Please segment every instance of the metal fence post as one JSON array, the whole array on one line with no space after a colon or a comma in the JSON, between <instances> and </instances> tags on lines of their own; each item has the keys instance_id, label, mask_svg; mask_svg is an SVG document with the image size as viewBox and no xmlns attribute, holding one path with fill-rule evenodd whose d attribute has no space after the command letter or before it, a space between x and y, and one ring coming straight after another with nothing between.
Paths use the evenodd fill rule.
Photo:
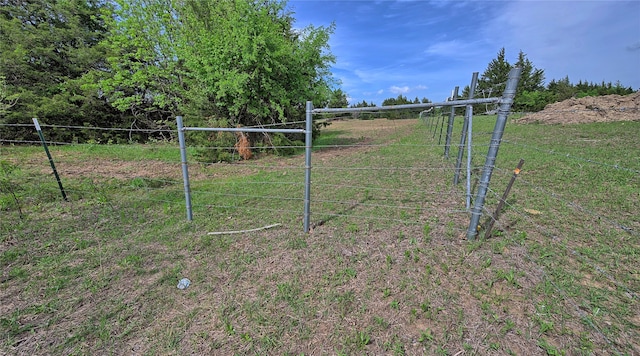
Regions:
<instances>
[{"instance_id":1,"label":"metal fence post","mask_svg":"<svg viewBox=\"0 0 640 356\"><path fill-rule=\"evenodd\" d=\"M439 136L438 145L442 144L441 143L444 126L445 118L446 117L442 114L440 114L440 119L441 123Z\"/></svg>"},{"instance_id":2,"label":"metal fence post","mask_svg":"<svg viewBox=\"0 0 640 356\"><path fill-rule=\"evenodd\" d=\"M312 114L313 106L311 101L307 101L306 106L306 121L305 144L305 180L304 213L304 232L307 233L310 231L310 196L311 174L311 155L313 126L312 123Z\"/></svg>"},{"instance_id":3,"label":"metal fence post","mask_svg":"<svg viewBox=\"0 0 640 356\"><path fill-rule=\"evenodd\" d=\"M34 124L47 156L51 167L60 190L62 196L65 201L69 201L67 197L58 173L55 166L54 162L47 145L43 134L37 118L32 118Z\"/></svg>"},{"instance_id":4,"label":"metal fence post","mask_svg":"<svg viewBox=\"0 0 640 356\"><path fill-rule=\"evenodd\" d=\"M469 210L471 203L471 186L472 152L472 137L473 129L472 131L473 115L473 105L467 105L465 115L467 118L468 125L467 140L467 176L466 187L467 191L466 204L466 209ZM473 99L477 83L478 77L478 72L474 72L472 75L472 79L470 87L468 99Z\"/></svg>"},{"instance_id":5,"label":"metal fence post","mask_svg":"<svg viewBox=\"0 0 640 356\"><path fill-rule=\"evenodd\" d=\"M189 178L187 163L186 145L185 141L184 128L182 118L182 116L178 116L176 117L180 151L183 176L184 187L186 208L187 220L192 221L193 217L192 213L192 209Z\"/></svg>"},{"instance_id":6,"label":"metal fence post","mask_svg":"<svg viewBox=\"0 0 640 356\"><path fill-rule=\"evenodd\" d=\"M521 73L521 67L515 67L511 69L499 106L497 120L494 129L486 158L485 164L483 168L478 190L472 211L470 223L467 232L467 239L474 240L478 232L479 222L484 207L484 203L489 184L504 130L509 113L514 100L517 86Z\"/></svg>"},{"instance_id":7,"label":"metal fence post","mask_svg":"<svg viewBox=\"0 0 640 356\"><path fill-rule=\"evenodd\" d=\"M455 115L455 109L452 105L450 111L450 112L447 129L446 137L445 150L444 154L447 159L449 158L449 154L453 127ZM457 85L454 90L453 97L452 96L453 101L457 100L457 99L459 88Z\"/></svg>"}]
</instances>

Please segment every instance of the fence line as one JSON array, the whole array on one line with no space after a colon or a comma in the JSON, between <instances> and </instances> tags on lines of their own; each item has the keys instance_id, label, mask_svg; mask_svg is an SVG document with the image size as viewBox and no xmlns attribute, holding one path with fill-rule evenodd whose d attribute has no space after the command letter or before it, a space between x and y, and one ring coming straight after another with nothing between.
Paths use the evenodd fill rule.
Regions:
<instances>
[{"instance_id":1,"label":"fence line","mask_svg":"<svg viewBox=\"0 0 640 356\"><path fill-rule=\"evenodd\" d=\"M640 299L636 278L626 273L635 266L618 266L619 261L609 264L600 262L582 248L590 242L588 235L621 232L631 249L636 248L640 230L636 226L637 218L629 217L630 225L615 211L591 209L581 198L589 199L589 187L583 185L584 191L556 191L528 177L526 169L519 177L513 193L530 202L506 200L505 212L495 223L507 238L517 239L511 221L518 222L517 229L528 233L530 238L522 239L525 257L536 266L538 270L522 271L528 275L540 272L553 288L565 311L584 322L591 337L602 342L613 352L620 354L620 348L612 331L608 330L605 317L596 314L593 308L604 305L590 302L588 295L579 294L565 285L551 266L546 266L545 257L535 257L537 244L548 244L551 248L567 250L566 259L583 263L585 271L592 271L610 282L614 290L619 289L620 295L613 294L606 303L622 300L633 314ZM345 173L354 172L365 177L370 172L394 170L400 175L414 173L418 175L428 172L444 175L452 173L455 168L452 163L444 160L442 166L424 167L401 164L396 167L383 165L392 163L383 160L378 167L369 162L369 167L345 167L334 164L313 166L317 171L313 178L313 216L317 216L310 225L322 224L331 219L344 219L348 221L370 221L387 227L391 224L424 225L426 214L451 217L457 219L467 218L469 212L461 208L466 193L455 187L438 191L433 185L420 186L429 180L418 177L404 177L397 188L387 186L385 182L373 182L356 177L352 180L365 184L339 184L339 180L350 181ZM273 212L300 217L300 209L249 205L245 200L283 201L287 207L306 202L301 194L304 184L301 179L281 180L274 176L273 180L265 179L232 183L221 181L204 182L190 191L202 197L192 205L203 214L243 215L244 211ZM146 186L143 180L135 189L131 184L136 178L134 172L120 183L125 194L135 194L135 202L154 209L163 204L173 207L180 206L179 163L172 163L176 170L176 179L155 176L152 181L162 183L162 187ZM640 172L635 167L622 164L612 164L588 157L545 148L538 145L503 139L511 147L528 153L536 152L559 160L582 163L587 171L590 167L605 167L635 179ZM61 175L72 202L61 206L74 207L76 197L101 195L107 189L89 177L79 182L74 180L66 181ZM220 165L206 164L206 168L219 167L223 175L229 169L284 170L289 175L301 175L306 166L289 164L282 166L245 163ZM59 147L52 147L53 159L63 167L62 172L91 163L91 157L80 158L63 154L71 143L61 142ZM55 199L56 191L49 172L30 175L21 185L34 185ZM277 195L267 188L264 194L253 194L224 188L230 185L247 186L254 185L285 186L292 195ZM0 146L1 159L17 165L36 167L33 171L46 172L47 158L15 160ZM487 202L482 209L484 219L492 217L491 204L501 199L500 185L491 185L487 190ZM498 179L510 177L513 171L504 161L498 160L490 166ZM527 212L525 208L540 209L530 201L534 199L550 199L554 203L540 216ZM441 150L443 145L378 144L365 147L387 147ZM431 212L430 207L415 202L441 202L446 199L455 200L456 206L444 207L440 213ZM561 216L566 211L579 213L580 219L576 225L565 225ZM628 321L624 312L610 307L605 312L607 317ZM111 204L111 210L119 210L124 205L105 195L104 204ZM483 133L473 132L474 148L483 148L489 146L477 143ZM236 197L237 204L225 204L226 200L216 201L215 196ZM358 199L365 190L371 191L377 200ZM329 197L325 192L333 192L343 188L347 193ZM418 134L431 133L429 126L422 125ZM117 145L117 150L136 150L133 146ZM83 213L70 208L61 208L62 213ZM615 255L603 250L597 253L613 259ZM473 149L470 154L476 158L484 152ZM593 227L582 226L581 221L593 221ZM124 216L137 210L129 207L122 212ZM40 142L15 140L18 145ZM533 240L538 235L549 238L540 242ZM457 233L467 232L456 225L453 230ZM358 145L332 145L331 147L358 147ZM500 237L486 243L498 243L504 238ZM402 200L420 194L415 201ZM543 223L558 219L558 225ZM390 213L383 215L376 214L380 209ZM475 164L470 169L487 167ZM401 216L403 211L412 212L405 217ZM356 210L344 209L357 204ZM422 199L430 194L437 198ZM178 152L178 147L170 147L172 151ZM218 192L212 190L219 187L224 190ZM221 209L211 213L206 209ZM631 339L637 336L632 329ZM116 178L106 176L105 181ZM415 182L416 186L403 186ZM624 295L630 300L624 301Z\"/></svg>"},{"instance_id":2,"label":"fence line","mask_svg":"<svg viewBox=\"0 0 640 356\"><path fill-rule=\"evenodd\" d=\"M447 166L439 167L379 167L361 168L355 167L347 168L336 166L325 166L319 165L314 167L320 170L352 171L383 170L408 171L449 170L452 168ZM518 146L568 158L605 166L624 171L635 173L640 172L627 167L599 162L591 159L572 155L550 150L546 150L535 146L522 144L513 141L505 140L505 142ZM413 190L401 189L400 190L362 185L353 185L325 184L319 183L317 187L338 187L356 189L365 189L394 192L407 192L428 194L430 193L420 189ZM632 228L614 219L609 219L577 204L574 208L579 209L583 212L608 222L624 230L636 235L639 233ZM283 169L302 168L297 166L285 166L277 167L262 165L255 165L245 164L242 168L273 169ZM301 183L289 182L262 182L262 184L282 184L295 185ZM161 179L155 179L161 182L175 184L176 181ZM428 147L436 145L406 145L413 147ZM523 177L522 184L533 184ZM552 192L550 196L561 200L563 199ZM512 172L509 170L504 170L498 167L494 167L497 171ZM261 184L261 182L246 182L245 184ZM537 187L538 191L544 191L544 188ZM292 198L284 198L284 200L297 200ZM322 202L329 202L328 200L318 199ZM70 187L69 192L77 191ZM385 145L376 145L377 148ZM451 194L449 193L436 193L439 194ZM155 188L147 188L146 189L152 190ZM52 128L57 128L54 124ZM29 141L19 141L22 143ZM129 146L119 146L124 148ZM270 198L265 195L265 199Z\"/></svg>"}]
</instances>

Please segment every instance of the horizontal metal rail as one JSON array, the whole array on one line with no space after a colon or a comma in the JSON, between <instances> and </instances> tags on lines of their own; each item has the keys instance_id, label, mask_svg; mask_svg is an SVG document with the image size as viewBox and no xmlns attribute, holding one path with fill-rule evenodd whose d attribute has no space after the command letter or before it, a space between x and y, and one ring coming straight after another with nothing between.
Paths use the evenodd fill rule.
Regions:
<instances>
[{"instance_id":1,"label":"horizontal metal rail","mask_svg":"<svg viewBox=\"0 0 640 356\"><path fill-rule=\"evenodd\" d=\"M418 109L422 108L450 106L457 107L462 107L468 105L491 103L498 103L503 99L497 97L495 98L482 98L465 100L461 100L433 103L429 103L409 104L388 106L372 107L344 108L323 108L313 109L312 113L337 113L360 112L382 111L404 109Z\"/></svg>"},{"instance_id":2,"label":"horizontal metal rail","mask_svg":"<svg viewBox=\"0 0 640 356\"><path fill-rule=\"evenodd\" d=\"M250 127L230 128L220 128L198 127L184 127L179 130L186 131L205 131L228 132L239 132L262 133L305 133L308 132L304 129L277 129L255 128Z\"/></svg>"}]
</instances>

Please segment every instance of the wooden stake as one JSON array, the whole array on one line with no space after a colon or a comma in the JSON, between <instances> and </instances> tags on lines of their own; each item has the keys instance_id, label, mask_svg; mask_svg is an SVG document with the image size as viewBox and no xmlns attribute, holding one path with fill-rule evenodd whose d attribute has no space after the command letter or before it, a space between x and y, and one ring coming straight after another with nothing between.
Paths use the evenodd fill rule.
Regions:
<instances>
[{"instance_id":1,"label":"wooden stake","mask_svg":"<svg viewBox=\"0 0 640 356\"><path fill-rule=\"evenodd\" d=\"M524 163L524 159L520 159L520 161L515 170L510 181L507 186L505 191L497 207L495 212L489 221L486 230L485 234L485 238L491 237L491 234L494 223L499 217L499 215L504 205L508 195L517 177L521 170Z\"/></svg>"}]
</instances>

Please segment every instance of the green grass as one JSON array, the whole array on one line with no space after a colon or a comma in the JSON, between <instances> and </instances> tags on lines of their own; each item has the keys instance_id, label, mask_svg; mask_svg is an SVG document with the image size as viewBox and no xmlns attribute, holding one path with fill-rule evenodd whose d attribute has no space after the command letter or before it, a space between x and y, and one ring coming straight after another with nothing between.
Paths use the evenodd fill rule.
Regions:
<instances>
[{"instance_id":1,"label":"green grass","mask_svg":"<svg viewBox=\"0 0 640 356\"><path fill-rule=\"evenodd\" d=\"M51 147L71 202L63 202L42 151L37 147L0 147L0 266L0 353L71 354L396 354L552 354L635 354L640 339L638 258L640 149L635 144L640 122L554 126L508 124L493 178L486 208L492 212L520 157L526 160L490 240L464 241L469 216L464 211L464 185L452 187L452 160L446 160L424 125L393 126L392 130L361 132L331 124L318 142L325 146L360 144L354 149L317 148L313 158L312 213L313 233L302 233L303 156L272 158L238 164L191 165L195 221L186 222L178 149L171 145L77 145ZM483 166L489 135L474 135L474 165ZM281 227L244 234L211 235L207 232L249 229L281 222ZM475 132L490 132L496 118L476 117ZM182 292L175 287L181 277L191 278L192 285ZM94 176L85 169L111 165ZM142 168L129 174L119 166ZM459 121L453 134L460 135Z\"/></svg>"}]
</instances>

